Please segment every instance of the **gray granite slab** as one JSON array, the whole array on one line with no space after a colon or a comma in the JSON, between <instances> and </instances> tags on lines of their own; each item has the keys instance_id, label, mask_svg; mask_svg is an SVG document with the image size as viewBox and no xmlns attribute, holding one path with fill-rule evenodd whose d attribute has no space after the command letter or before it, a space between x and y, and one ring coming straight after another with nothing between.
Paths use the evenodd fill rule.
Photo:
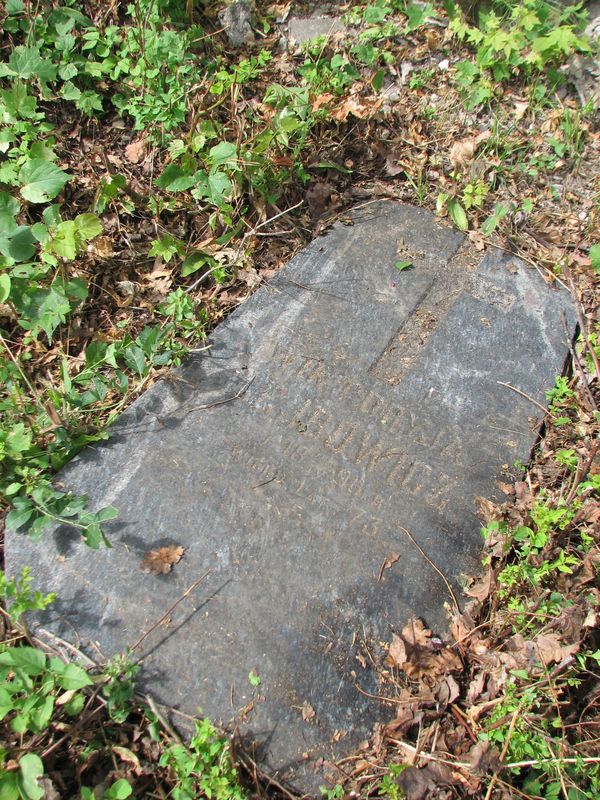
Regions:
<instances>
[{"instance_id":1,"label":"gray granite slab","mask_svg":"<svg viewBox=\"0 0 600 800\"><path fill-rule=\"evenodd\" d=\"M357 690L378 693L377 678L364 655L414 614L437 631L445 630L446 585L401 530L406 528L459 592L460 576L478 570L480 538L475 496L499 499L496 483L517 459L526 461L536 438L537 406L499 382L509 383L541 403L568 355L561 311L574 326L569 296L546 283L537 271L500 252L491 250L483 259L470 250L463 237L425 211L383 201L354 211L352 224L341 224L305 249L215 331L210 350L190 358L182 370L151 388L123 415L106 444L88 448L62 472L61 479L71 490L88 493L93 507L116 504L121 516L108 527L113 549L90 553L73 532L57 528L39 548L22 535L8 534L6 559L11 573L31 564L38 588L57 591L60 599L41 620L47 628L95 654L111 655L134 643L203 572L211 574L144 642L143 686L162 702L192 715L199 706L215 720L236 721L242 734L255 742L257 758L281 781L312 793L323 780L321 760L364 739L387 708ZM170 543L185 546L185 555L170 574L159 577L139 571L146 550ZM394 552L401 558L380 576L381 564ZM394 263L411 260L413 269L398 272ZM261 677L257 688L247 681L251 669ZM312 719L302 719L305 702L316 712Z\"/></svg>"}]
</instances>

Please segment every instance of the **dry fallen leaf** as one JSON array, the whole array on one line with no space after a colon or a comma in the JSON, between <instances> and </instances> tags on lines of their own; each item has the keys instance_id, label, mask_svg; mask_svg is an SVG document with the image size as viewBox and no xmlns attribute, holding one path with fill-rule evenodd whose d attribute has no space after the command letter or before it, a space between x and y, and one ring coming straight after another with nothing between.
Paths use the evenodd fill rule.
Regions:
<instances>
[{"instance_id":1,"label":"dry fallen leaf","mask_svg":"<svg viewBox=\"0 0 600 800\"><path fill-rule=\"evenodd\" d=\"M440 708L445 708L456 700L460 694L460 687L454 678L450 675L446 675L441 682L437 690L437 697Z\"/></svg>"},{"instance_id":2,"label":"dry fallen leaf","mask_svg":"<svg viewBox=\"0 0 600 800\"><path fill-rule=\"evenodd\" d=\"M157 575L169 573L173 565L179 562L184 553L184 547L172 545L159 548L158 550L152 550L146 553L141 563L140 567L143 572L150 573Z\"/></svg>"},{"instance_id":3,"label":"dry fallen leaf","mask_svg":"<svg viewBox=\"0 0 600 800\"><path fill-rule=\"evenodd\" d=\"M569 645L562 644L561 638L558 634L552 633L547 634L541 634L536 638L534 643L541 662L543 666L547 666L555 662L558 663L567 657L574 654L580 648L577 643Z\"/></svg>"},{"instance_id":4,"label":"dry fallen leaf","mask_svg":"<svg viewBox=\"0 0 600 800\"><path fill-rule=\"evenodd\" d=\"M422 620L418 618L409 620L409 621L402 630L402 636L407 643L414 646L428 647L430 643L431 631L426 628Z\"/></svg>"},{"instance_id":5,"label":"dry fallen leaf","mask_svg":"<svg viewBox=\"0 0 600 800\"><path fill-rule=\"evenodd\" d=\"M302 708L302 719L307 722L312 720L316 717L316 713L313 707L308 701L304 701Z\"/></svg>"},{"instance_id":6,"label":"dry fallen leaf","mask_svg":"<svg viewBox=\"0 0 600 800\"><path fill-rule=\"evenodd\" d=\"M467 138L457 142L450 148L449 157L453 167L456 169L466 166L472 161L480 144L488 139L492 132L488 130L483 132L476 136Z\"/></svg>"},{"instance_id":7,"label":"dry fallen leaf","mask_svg":"<svg viewBox=\"0 0 600 800\"><path fill-rule=\"evenodd\" d=\"M360 102L357 98L349 97L334 110L332 112L332 117L337 120L343 122L347 121L349 114L359 119L364 119L370 117L378 110L382 103L382 99L372 101Z\"/></svg>"},{"instance_id":8,"label":"dry fallen leaf","mask_svg":"<svg viewBox=\"0 0 600 800\"><path fill-rule=\"evenodd\" d=\"M467 595L476 599L481 602L484 602L489 596L493 587L494 581L493 569L488 568L486 575L481 579L471 585L466 591Z\"/></svg>"},{"instance_id":9,"label":"dry fallen leaf","mask_svg":"<svg viewBox=\"0 0 600 800\"><path fill-rule=\"evenodd\" d=\"M398 562L400 558L400 553L392 553L387 556L382 565L379 572L377 581L380 582L383 576L384 571L389 568L394 564Z\"/></svg>"},{"instance_id":10,"label":"dry fallen leaf","mask_svg":"<svg viewBox=\"0 0 600 800\"><path fill-rule=\"evenodd\" d=\"M388 655L385 660L385 663L390 666L395 666L402 669L407 661L407 654L405 644L402 638L398 634L393 634L392 641L389 647Z\"/></svg>"},{"instance_id":11,"label":"dry fallen leaf","mask_svg":"<svg viewBox=\"0 0 600 800\"><path fill-rule=\"evenodd\" d=\"M403 628L401 636L394 633L385 662L389 666L396 667L403 670L407 676L415 679L427 677L436 678L461 669L462 665L459 657L451 650L445 647L435 647L431 641L431 631L426 628L420 619L413 619Z\"/></svg>"},{"instance_id":12,"label":"dry fallen leaf","mask_svg":"<svg viewBox=\"0 0 600 800\"><path fill-rule=\"evenodd\" d=\"M119 759L130 767L134 774L140 774L141 768L138 756L125 746L113 745L111 748L111 752L118 756Z\"/></svg>"},{"instance_id":13,"label":"dry fallen leaf","mask_svg":"<svg viewBox=\"0 0 600 800\"><path fill-rule=\"evenodd\" d=\"M256 269L252 267L238 269L237 273L237 277L250 288L254 288L260 284L262 280Z\"/></svg>"},{"instance_id":14,"label":"dry fallen leaf","mask_svg":"<svg viewBox=\"0 0 600 800\"><path fill-rule=\"evenodd\" d=\"M394 177L406 171L406 168L403 163L399 161L396 155L390 152L386 157L385 164L385 171L388 176Z\"/></svg>"},{"instance_id":15,"label":"dry fallen leaf","mask_svg":"<svg viewBox=\"0 0 600 800\"><path fill-rule=\"evenodd\" d=\"M135 140L125 147L125 156L130 163L136 164L140 162L144 156L146 148L146 142L145 138L140 140Z\"/></svg>"},{"instance_id":16,"label":"dry fallen leaf","mask_svg":"<svg viewBox=\"0 0 600 800\"><path fill-rule=\"evenodd\" d=\"M472 771L480 774L484 774L497 771L501 765L498 752L492 748L490 742L477 742L471 749L468 754L470 765Z\"/></svg>"}]
</instances>

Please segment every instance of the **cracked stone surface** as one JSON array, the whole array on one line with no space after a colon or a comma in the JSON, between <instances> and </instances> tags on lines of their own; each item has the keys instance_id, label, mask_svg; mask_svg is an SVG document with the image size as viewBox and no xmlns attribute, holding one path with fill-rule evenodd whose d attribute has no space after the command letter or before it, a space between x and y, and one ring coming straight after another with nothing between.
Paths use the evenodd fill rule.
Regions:
<instances>
[{"instance_id":1,"label":"cracked stone surface","mask_svg":"<svg viewBox=\"0 0 600 800\"><path fill-rule=\"evenodd\" d=\"M305 249L214 331L211 350L192 356L178 373L157 383L123 414L107 442L87 449L60 474L60 481L74 491L88 493L92 508L114 503L121 515L107 527L113 548L91 553L75 533L59 527L38 547L21 534L7 534L7 567L12 574L31 564L38 589L58 591L59 601L33 621L94 655L111 656L137 641L202 573L211 573L144 642L141 685L159 701L193 715L199 706L216 721L238 721L242 735L253 738L265 770L289 785L314 794L323 777L323 760L356 747L387 710L358 691L379 692L376 676L362 656L410 619L420 615L437 633L445 630L446 585L402 531L406 528L459 592L460 575L477 571L481 545L475 496L500 500L497 484L517 459L527 461L541 413L534 403L502 384L509 384L542 404L568 353L560 312L574 329L569 295L547 284L536 270L499 251L473 252L462 236L425 211L387 201L366 206ZM185 555L170 574L158 577L139 570L145 552L169 544L185 546ZM393 552L401 558L380 576L381 564ZM312 720L301 717L304 702L315 710ZM248 683L251 669L261 677L259 687ZM412 269L398 271L396 261L411 261Z\"/></svg>"}]
</instances>

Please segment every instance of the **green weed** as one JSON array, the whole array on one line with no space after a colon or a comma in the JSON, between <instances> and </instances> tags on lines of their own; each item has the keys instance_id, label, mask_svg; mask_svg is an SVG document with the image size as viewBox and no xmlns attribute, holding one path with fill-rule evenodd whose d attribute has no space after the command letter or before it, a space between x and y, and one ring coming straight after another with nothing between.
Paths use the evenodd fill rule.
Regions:
<instances>
[{"instance_id":1,"label":"green weed","mask_svg":"<svg viewBox=\"0 0 600 800\"><path fill-rule=\"evenodd\" d=\"M456 65L456 79L470 109L489 102L500 84L516 77L530 78L542 75L552 85L559 83L561 78L556 67L572 52L588 52L590 45L577 32L582 26L582 19L577 6L570 6L560 11L551 3L544 0L527 0L523 3L494 1L489 4L489 10L481 12L477 28L467 24L455 8L449 28L455 35L475 48L475 61L463 61Z\"/></svg>"}]
</instances>

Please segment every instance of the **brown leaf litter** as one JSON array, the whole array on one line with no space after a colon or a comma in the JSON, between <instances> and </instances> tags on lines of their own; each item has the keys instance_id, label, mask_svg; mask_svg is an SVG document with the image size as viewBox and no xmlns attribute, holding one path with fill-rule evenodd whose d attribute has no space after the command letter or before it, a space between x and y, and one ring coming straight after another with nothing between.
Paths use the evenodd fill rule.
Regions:
<instances>
[{"instance_id":1,"label":"brown leaf litter","mask_svg":"<svg viewBox=\"0 0 600 800\"><path fill-rule=\"evenodd\" d=\"M147 551L140 565L141 570L146 573L150 573L156 575L166 574L172 571L172 566L180 561L184 553L185 548L181 546L172 545L162 547L156 550Z\"/></svg>"}]
</instances>

